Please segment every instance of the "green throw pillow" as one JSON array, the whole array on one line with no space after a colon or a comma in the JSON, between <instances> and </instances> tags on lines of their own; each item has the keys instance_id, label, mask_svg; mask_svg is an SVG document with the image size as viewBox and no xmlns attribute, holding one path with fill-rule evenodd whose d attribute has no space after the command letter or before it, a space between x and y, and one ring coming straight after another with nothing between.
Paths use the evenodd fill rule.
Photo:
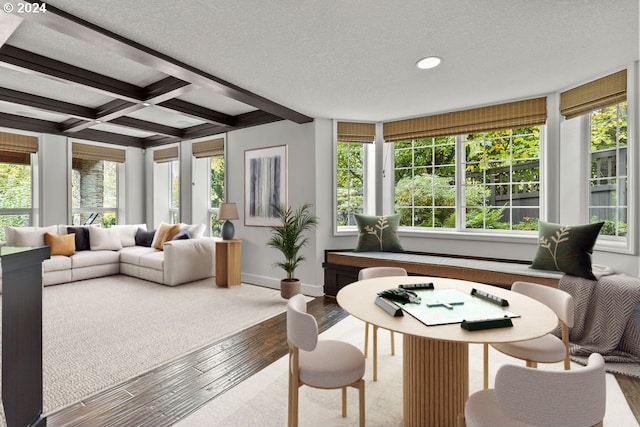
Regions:
<instances>
[{"instance_id":1,"label":"green throw pillow","mask_svg":"<svg viewBox=\"0 0 640 427\"><path fill-rule=\"evenodd\" d=\"M358 241L354 252L380 251L389 252L404 252L397 233L400 220L400 214L384 216L371 216L356 214L355 216L359 231Z\"/></svg>"},{"instance_id":2,"label":"green throw pillow","mask_svg":"<svg viewBox=\"0 0 640 427\"><path fill-rule=\"evenodd\" d=\"M602 222L584 225L568 226L540 221L537 253L531 267L537 269L560 271L570 275L596 280L592 270L591 254L600 230L604 223Z\"/></svg>"}]
</instances>

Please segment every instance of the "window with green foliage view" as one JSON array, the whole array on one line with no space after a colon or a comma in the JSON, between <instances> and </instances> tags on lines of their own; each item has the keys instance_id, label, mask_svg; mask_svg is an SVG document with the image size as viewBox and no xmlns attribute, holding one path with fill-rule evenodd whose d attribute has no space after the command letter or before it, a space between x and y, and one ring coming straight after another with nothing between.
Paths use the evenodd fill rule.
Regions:
<instances>
[{"instance_id":1,"label":"window with green foliage view","mask_svg":"<svg viewBox=\"0 0 640 427\"><path fill-rule=\"evenodd\" d=\"M456 137L439 137L397 142L394 144L395 209L401 216L400 225L412 227L443 228L455 228L456 198Z\"/></svg>"},{"instance_id":2,"label":"window with green foliage view","mask_svg":"<svg viewBox=\"0 0 640 427\"><path fill-rule=\"evenodd\" d=\"M510 129L457 136L419 139L394 143L395 203L395 211L401 213L401 226L437 229L465 229L536 230L539 217L540 193L540 127L528 127L519 129ZM464 154L463 158L456 158L456 144L460 146L458 153ZM460 215L463 221L457 220Z\"/></svg>"},{"instance_id":3,"label":"window with green foliage view","mask_svg":"<svg viewBox=\"0 0 640 427\"><path fill-rule=\"evenodd\" d=\"M627 237L627 227L628 203L627 197L628 187L627 162L627 103L623 102L596 110L590 114L590 179L589 216L592 223L604 221L600 234L606 236Z\"/></svg>"},{"instance_id":4,"label":"window with green foliage view","mask_svg":"<svg viewBox=\"0 0 640 427\"><path fill-rule=\"evenodd\" d=\"M221 203L223 203L225 199L224 174L225 174L225 164L223 155L218 155L210 158L210 208L209 212L210 220L210 236L215 236L219 237L221 234L221 229L223 221L217 219L217 211Z\"/></svg>"},{"instance_id":5,"label":"window with green foliage view","mask_svg":"<svg viewBox=\"0 0 640 427\"><path fill-rule=\"evenodd\" d=\"M5 241L5 226L27 226L31 225L32 192L32 174L31 165L8 163L0 163L0 241Z\"/></svg>"},{"instance_id":6,"label":"window with green foliage view","mask_svg":"<svg viewBox=\"0 0 640 427\"><path fill-rule=\"evenodd\" d=\"M356 226L354 214L364 213L364 204L365 200L364 193L365 151L366 144L359 143L341 142L337 142L337 165L336 178L337 186L336 191L337 221L336 219L337 226Z\"/></svg>"},{"instance_id":7,"label":"window with green foliage view","mask_svg":"<svg viewBox=\"0 0 640 427\"><path fill-rule=\"evenodd\" d=\"M537 230L540 213L540 127L526 127L521 128L470 134L463 137L465 157L464 162L465 180L463 185L464 197L464 228L471 229Z\"/></svg>"}]
</instances>

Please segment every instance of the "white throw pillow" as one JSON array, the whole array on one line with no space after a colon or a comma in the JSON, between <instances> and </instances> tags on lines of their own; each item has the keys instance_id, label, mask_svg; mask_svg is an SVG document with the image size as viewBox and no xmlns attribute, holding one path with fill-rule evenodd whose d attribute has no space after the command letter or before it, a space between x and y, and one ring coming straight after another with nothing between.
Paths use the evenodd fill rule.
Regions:
<instances>
[{"instance_id":1,"label":"white throw pillow","mask_svg":"<svg viewBox=\"0 0 640 427\"><path fill-rule=\"evenodd\" d=\"M25 247L38 246L45 246L45 241L44 237L45 233L57 234L58 228L55 224L54 226L42 227L19 227L5 226L5 233L7 246Z\"/></svg>"},{"instance_id":2,"label":"white throw pillow","mask_svg":"<svg viewBox=\"0 0 640 427\"><path fill-rule=\"evenodd\" d=\"M138 224L134 225L114 225L110 228L118 229L122 246L123 247L128 247L135 246L135 237L137 230L141 228L145 231L147 231L146 224Z\"/></svg>"},{"instance_id":3,"label":"white throw pillow","mask_svg":"<svg viewBox=\"0 0 640 427\"><path fill-rule=\"evenodd\" d=\"M90 246L92 250L119 250L123 247L121 242L119 230L116 228L110 227L112 228L89 227Z\"/></svg>"},{"instance_id":4,"label":"white throw pillow","mask_svg":"<svg viewBox=\"0 0 640 427\"><path fill-rule=\"evenodd\" d=\"M205 228L206 228L205 224L189 224L181 223L180 226L180 230L186 230L188 231L190 236L194 239L196 238L200 238L204 236Z\"/></svg>"}]
</instances>

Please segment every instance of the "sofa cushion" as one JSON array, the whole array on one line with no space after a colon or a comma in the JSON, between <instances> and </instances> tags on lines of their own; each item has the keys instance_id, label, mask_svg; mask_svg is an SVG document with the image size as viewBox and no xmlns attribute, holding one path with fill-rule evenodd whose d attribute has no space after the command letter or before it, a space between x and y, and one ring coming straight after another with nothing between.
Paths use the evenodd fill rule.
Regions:
<instances>
[{"instance_id":1,"label":"sofa cushion","mask_svg":"<svg viewBox=\"0 0 640 427\"><path fill-rule=\"evenodd\" d=\"M156 232L151 246L156 249L162 250L164 243L171 240L180 230L180 224L169 224L162 222L159 226Z\"/></svg>"},{"instance_id":2,"label":"sofa cushion","mask_svg":"<svg viewBox=\"0 0 640 427\"><path fill-rule=\"evenodd\" d=\"M157 230L146 231L141 229L137 229L135 236L135 246L151 247L156 231Z\"/></svg>"},{"instance_id":3,"label":"sofa cushion","mask_svg":"<svg viewBox=\"0 0 640 427\"><path fill-rule=\"evenodd\" d=\"M140 246L134 246L130 247L126 247L119 251L120 255L120 262L128 264L139 265L140 263L140 257L149 254L157 252L157 250L153 248Z\"/></svg>"},{"instance_id":4,"label":"sofa cushion","mask_svg":"<svg viewBox=\"0 0 640 427\"><path fill-rule=\"evenodd\" d=\"M85 251L77 252L75 255L71 256L72 264L72 268L78 268L95 266L108 264L119 263L120 261L120 256L119 252L108 250L92 250L90 251Z\"/></svg>"},{"instance_id":5,"label":"sofa cushion","mask_svg":"<svg viewBox=\"0 0 640 427\"><path fill-rule=\"evenodd\" d=\"M66 270L70 270L72 264L71 257L59 255L51 255L50 259L44 260L42 264L44 273L49 272Z\"/></svg>"},{"instance_id":6,"label":"sofa cushion","mask_svg":"<svg viewBox=\"0 0 640 427\"><path fill-rule=\"evenodd\" d=\"M138 229L146 230L146 224L137 224L133 225L114 225L110 228L118 229L119 233L122 247L130 247L136 245L135 237Z\"/></svg>"},{"instance_id":7,"label":"sofa cushion","mask_svg":"<svg viewBox=\"0 0 640 427\"><path fill-rule=\"evenodd\" d=\"M112 228L89 227L90 241L90 246L92 251L97 250L118 250L122 249L122 246L118 229Z\"/></svg>"},{"instance_id":8,"label":"sofa cushion","mask_svg":"<svg viewBox=\"0 0 640 427\"><path fill-rule=\"evenodd\" d=\"M140 256L139 263L140 266L154 269L159 270L163 270L164 257L164 253L161 251L156 251L153 253L151 253Z\"/></svg>"},{"instance_id":9,"label":"sofa cushion","mask_svg":"<svg viewBox=\"0 0 640 427\"><path fill-rule=\"evenodd\" d=\"M54 226L42 227L15 227L9 226L5 227L5 233L7 246L27 247L32 246L45 246L45 242L44 237L45 233L57 234L58 226L52 225Z\"/></svg>"},{"instance_id":10,"label":"sofa cushion","mask_svg":"<svg viewBox=\"0 0 640 427\"><path fill-rule=\"evenodd\" d=\"M71 234L63 235L52 234L47 232L44 236L45 240L45 244L50 247L50 255L57 255L70 256L75 253L75 234Z\"/></svg>"},{"instance_id":11,"label":"sofa cushion","mask_svg":"<svg viewBox=\"0 0 640 427\"><path fill-rule=\"evenodd\" d=\"M65 228L67 234L75 234L75 243L76 251L90 250L90 240L88 227L84 226L68 226Z\"/></svg>"}]
</instances>

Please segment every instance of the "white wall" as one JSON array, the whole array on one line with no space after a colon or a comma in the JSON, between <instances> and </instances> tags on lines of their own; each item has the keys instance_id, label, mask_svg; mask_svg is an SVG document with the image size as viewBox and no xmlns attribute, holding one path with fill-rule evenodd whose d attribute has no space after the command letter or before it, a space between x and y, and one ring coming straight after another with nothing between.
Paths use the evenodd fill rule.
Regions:
<instances>
[{"instance_id":1,"label":"white wall","mask_svg":"<svg viewBox=\"0 0 640 427\"><path fill-rule=\"evenodd\" d=\"M125 215L122 219L118 218L120 223L131 224L141 224L146 223L146 211L145 207L146 189L144 184L145 180L145 157L144 150L132 147L127 147L126 152L125 175L126 186L120 191L124 191Z\"/></svg>"},{"instance_id":2,"label":"white wall","mask_svg":"<svg viewBox=\"0 0 640 427\"><path fill-rule=\"evenodd\" d=\"M316 171L317 165L315 157L316 148L315 127L314 123L300 125L286 121L278 122L228 133L226 141L227 147L226 167L227 173L227 200L238 204L240 219L235 221L235 237L243 240L242 249L242 278L244 282L258 284L278 289L280 280L286 276L284 272L272 264L281 259L279 252L265 245L271 234L268 227L245 226L244 221L244 150L282 145L288 146L287 176L288 188L288 204L296 207L307 201L314 205L313 210L317 209L316 196ZM302 281L303 291L310 295L322 295L323 277L318 277L317 258L317 246L315 233L310 233L310 244L301 251L307 258L296 271L296 276ZM331 169L326 169L326 176L330 181Z\"/></svg>"}]
</instances>

